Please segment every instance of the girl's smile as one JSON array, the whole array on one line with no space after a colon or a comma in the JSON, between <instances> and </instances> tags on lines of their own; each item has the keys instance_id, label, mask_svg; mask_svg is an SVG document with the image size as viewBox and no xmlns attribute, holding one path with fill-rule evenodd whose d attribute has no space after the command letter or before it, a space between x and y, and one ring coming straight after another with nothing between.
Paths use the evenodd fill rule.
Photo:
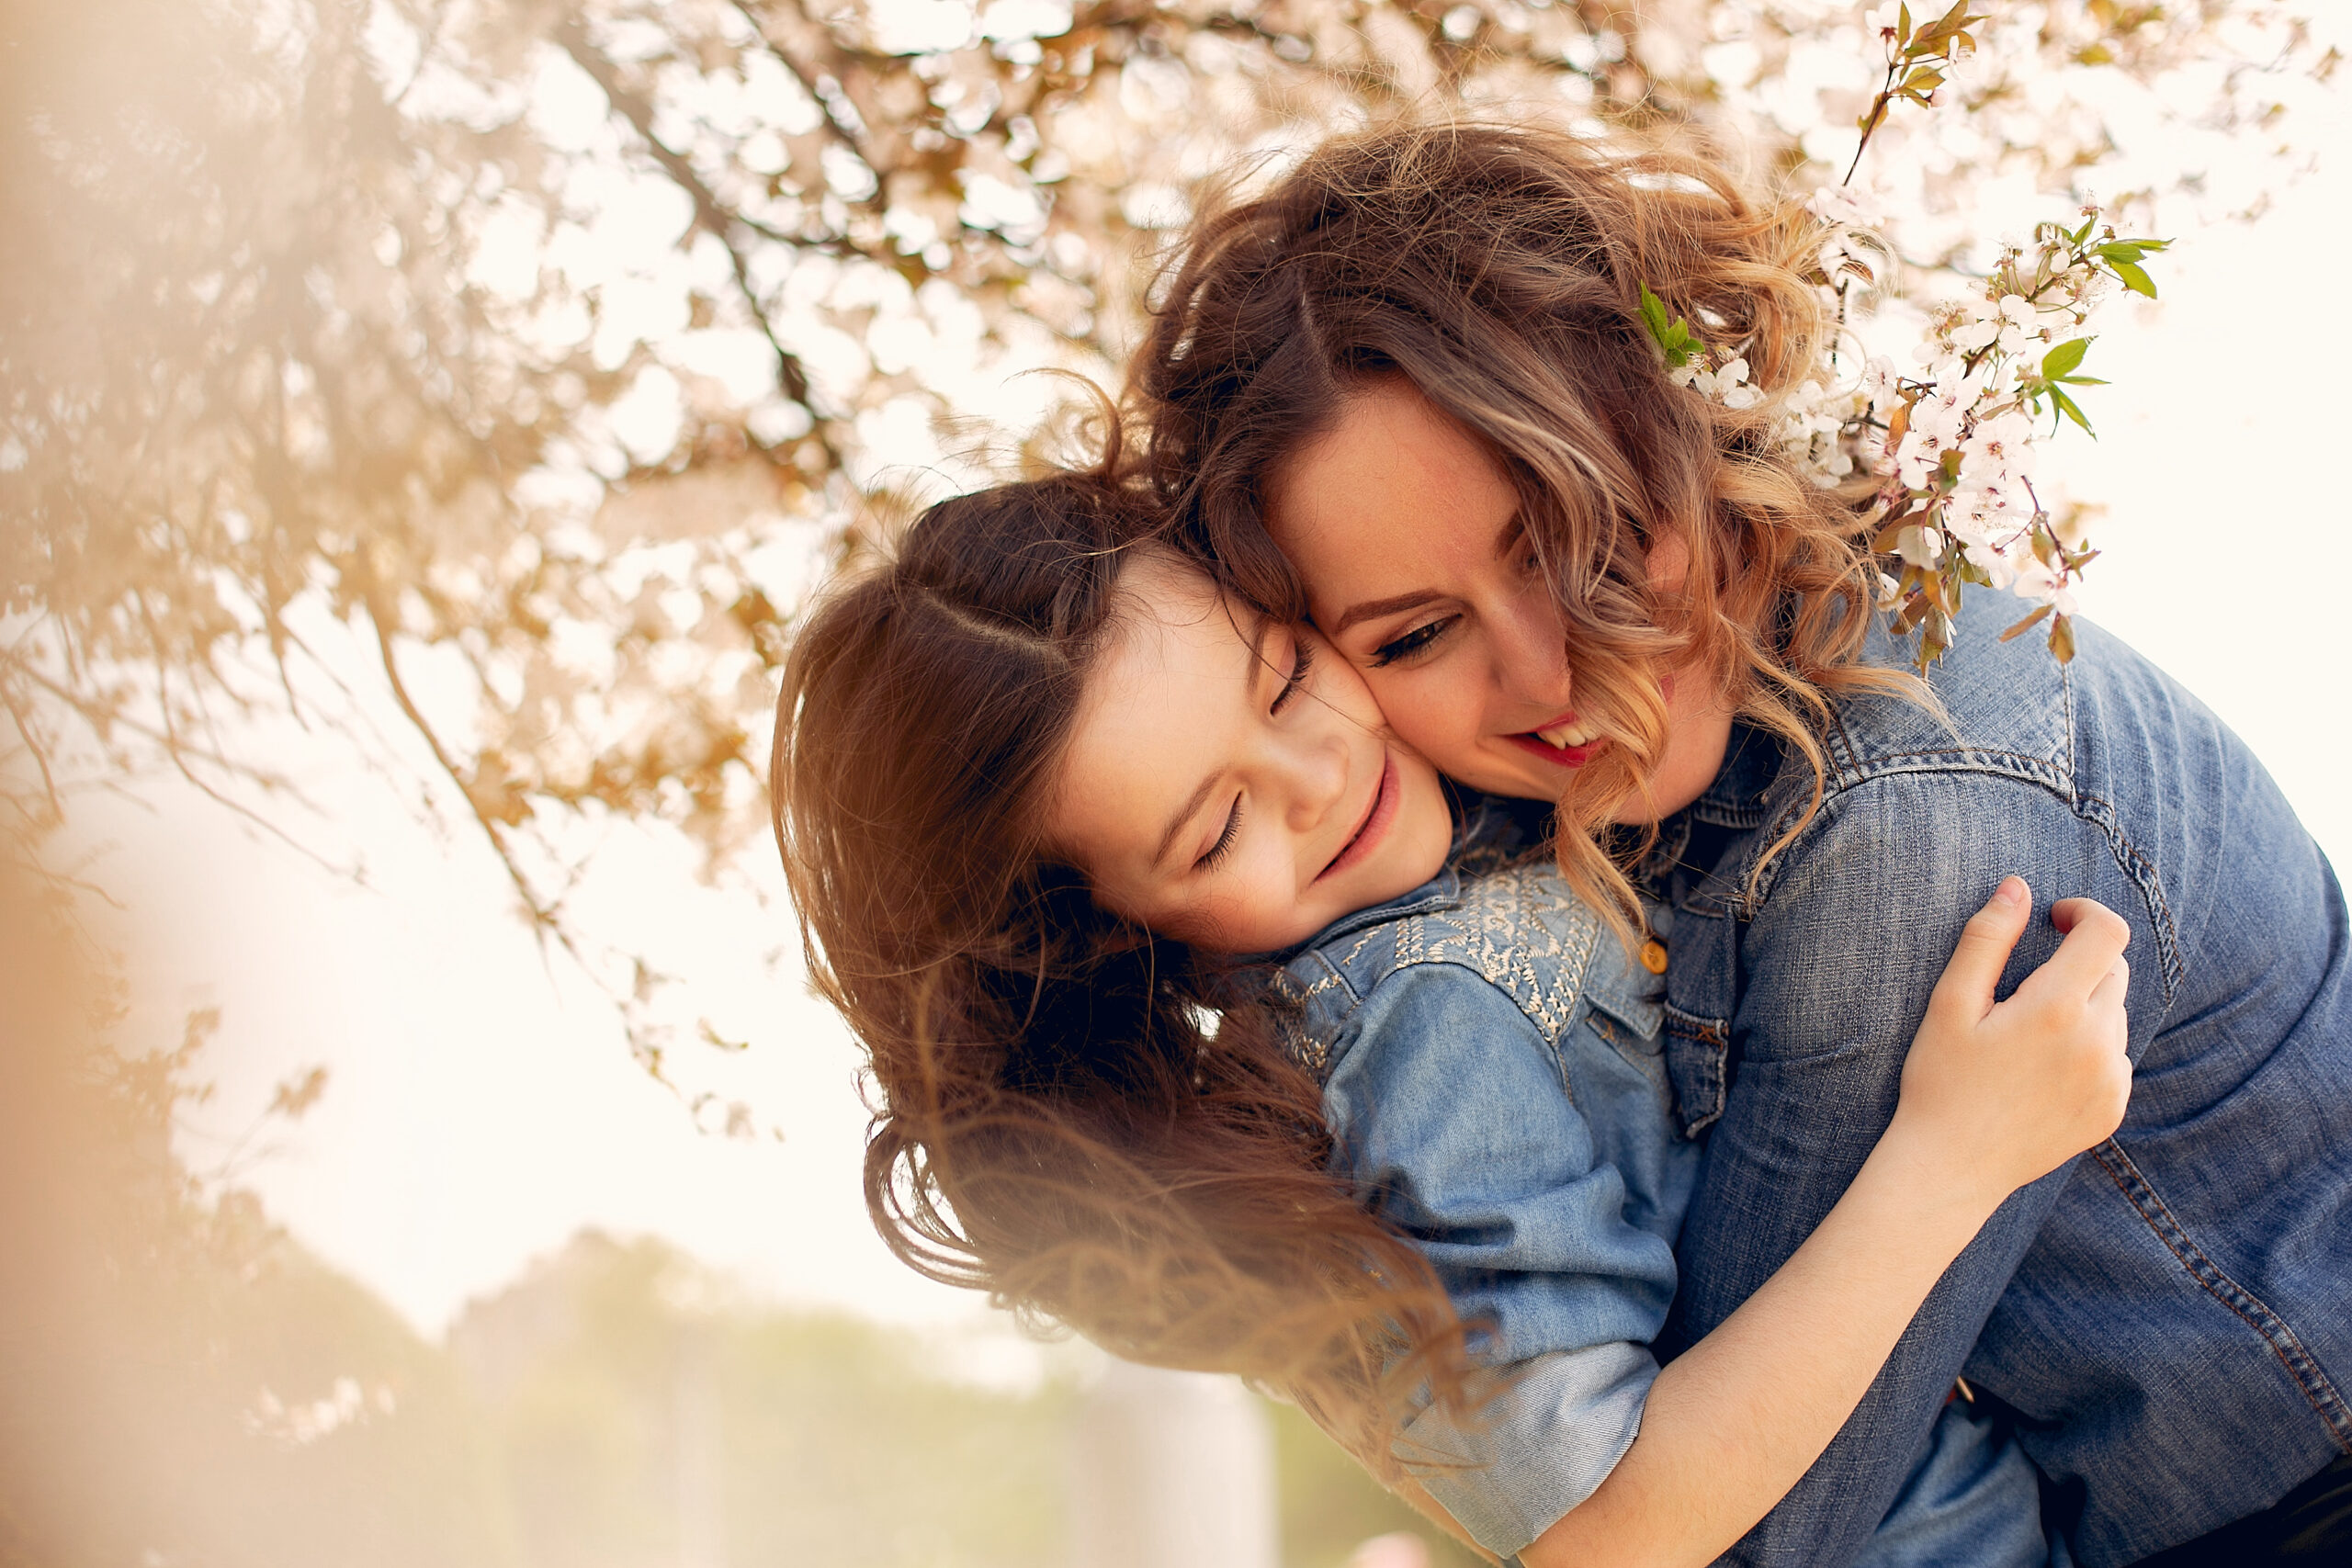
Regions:
<instances>
[{"instance_id":1,"label":"girl's smile","mask_svg":"<svg viewBox=\"0 0 2352 1568\"><path fill-rule=\"evenodd\" d=\"M1318 876L1317 880L1351 868L1373 857L1396 818L1401 791L1397 763L1393 756L1385 756L1380 775L1374 782L1373 797L1356 831Z\"/></svg>"}]
</instances>

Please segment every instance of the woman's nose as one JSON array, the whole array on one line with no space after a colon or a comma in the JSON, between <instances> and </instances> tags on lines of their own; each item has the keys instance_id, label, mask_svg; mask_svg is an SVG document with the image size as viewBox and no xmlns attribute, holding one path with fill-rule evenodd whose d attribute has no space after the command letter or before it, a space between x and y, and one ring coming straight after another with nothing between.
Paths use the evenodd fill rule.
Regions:
<instances>
[{"instance_id":1,"label":"woman's nose","mask_svg":"<svg viewBox=\"0 0 2352 1568\"><path fill-rule=\"evenodd\" d=\"M1502 617L1494 638L1497 685L1513 701L1555 712L1565 710L1570 700L1571 678L1566 660L1564 626L1544 585L1538 583L1521 598L1508 616Z\"/></svg>"}]
</instances>

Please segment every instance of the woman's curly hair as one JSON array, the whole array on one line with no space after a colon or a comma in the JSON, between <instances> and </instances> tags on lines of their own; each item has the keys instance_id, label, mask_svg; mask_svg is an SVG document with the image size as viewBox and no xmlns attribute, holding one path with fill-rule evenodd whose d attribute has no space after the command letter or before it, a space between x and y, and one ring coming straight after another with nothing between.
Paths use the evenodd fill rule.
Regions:
<instances>
[{"instance_id":1,"label":"woman's curly hair","mask_svg":"<svg viewBox=\"0 0 2352 1568\"><path fill-rule=\"evenodd\" d=\"M1556 849L1570 882L1631 931L1640 916L1628 879L1602 846L1615 817L1651 818L1639 803L1667 740L1660 672L1679 665L1716 678L1739 716L1775 734L1812 763L1818 806L1832 695L1861 688L1911 690L1907 678L1858 663L1880 581L1865 520L1873 484L1867 475L1828 490L1798 472L1775 451L1770 430L1782 396L1821 371L1837 326L1819 269L1820 227L1797 207L1751 200L1717 162L1654 137L1587 138L1538 125L1406 123L1327 141L1261 192L1209 202L1158 285L1151 328L1130 366L1129 403L1148 434L1148 469L1184 542L1233 592L1281 616L1305 615L1303 587L1267 532L1264 506L1286 460L1335 423L1349 399L1376 378L1402 377L1485 446L1517 491L1529 536L1562 612L1578 713L1615 741L1570 778ZM1735 411L1674 384L1639 311L1645 287L1712 344L1739 348L1764 400ZM1689 549L1681 591L1664 593L1649 581L1648 552L1668 539Z\"/></svg>"}]
</instances>

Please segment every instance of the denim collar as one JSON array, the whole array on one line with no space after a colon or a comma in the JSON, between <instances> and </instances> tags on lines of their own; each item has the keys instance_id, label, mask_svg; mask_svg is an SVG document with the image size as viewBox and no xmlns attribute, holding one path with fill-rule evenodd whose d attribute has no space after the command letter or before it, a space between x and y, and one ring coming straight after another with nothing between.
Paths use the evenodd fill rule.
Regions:
<instances>
[{"instance_id":1,"label":"denim collar","mask_svg":"<svg viewBox=\"0 0 2352 1568\"><path fill-rule=\"evenodd\" d=\"M1768 816L1767 797L1785 761L1779 739L1743 722L1734 723L1724 762L1707 790L1687 808L1693 819L1719 826L1744 829L1759 827Z\"/></svg>"},{"instance_id":2,"label":"denim collar","mask_svg":"<svg viewBox=\"0 0 2352 1568\"><path fill-rule=\"evenodd\" d=\"M1263 956L1278 964L1374 925L1453 908L1462 902L1463 870L1465 860L1476 860L1478 873L1509 860L1521 844L1525 829L1504 803L1464 789L1453 798L1457 820L1444 865L1433 878L1391 900L1344 915L1295 947Z\"/></svg>"},{"instance_id":3,"label":"denim collar","mask_svg":"<svg viewBox=\"0 0 2352 1568\"><path fill-rule=\"evenodd\" d=\"M1374 925L1456 908L1462 901L1460 874L1451 860L1432 879L1386 903L1358 910L1338 919L1298 946L1279 956L1283 960L1325 945Z\"/></svg>"}]
</instances>

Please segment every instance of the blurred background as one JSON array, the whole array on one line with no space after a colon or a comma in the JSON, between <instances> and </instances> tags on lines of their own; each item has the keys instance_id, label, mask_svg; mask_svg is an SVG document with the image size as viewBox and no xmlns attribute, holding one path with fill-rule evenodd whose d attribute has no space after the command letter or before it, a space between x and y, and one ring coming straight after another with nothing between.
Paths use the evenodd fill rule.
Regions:
<instances>
[{"instance_id":1,"label":"blurred background","mask_svg":"<svg viewBox=\"0 0 2352 1568\"><path fill-rule=\"evenodd\" d=\"M1842 174L1884 59L1859 8L1811 0L7 0L0 8L0 1563L1135 1565L1400 1568L1471 1561L1365 1480L1303 1419L1227 1382L1125 1368L906 1271L864 1216L856 1049L806 986L761 795L774 667L808 588L906 510L1053 450L1062 368L1115 389L1154 267L1209 178L1262 179L1324 133L1415 105L1696 127L1755 177L1803 192ZM2090 363L2096 443L2070 431L2042 460L2100 547L2085 608L2153 655L2251 739L2339 866L2352 857L2343 619L2352 512L2331 476L2348 413L2324 322L2352 229L2339 15L2251 0L2154 6L1981 3L1977 51L1928 108L1900 107L1857 175L1887 205L1905 265L1862 333L1896 354L2001 241L2095 193L2176 246L2154 268L2163 299L2109 305Z\"/></svg>"}]
</instances>

